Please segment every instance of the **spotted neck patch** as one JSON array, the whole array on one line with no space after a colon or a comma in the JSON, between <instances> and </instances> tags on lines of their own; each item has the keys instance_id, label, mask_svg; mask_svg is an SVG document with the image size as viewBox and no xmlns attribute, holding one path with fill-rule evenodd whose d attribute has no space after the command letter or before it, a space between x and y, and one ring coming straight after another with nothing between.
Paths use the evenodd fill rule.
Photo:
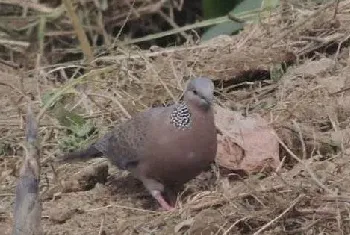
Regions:
<instances>
[{"instance_id":1,"label":"spotted neck patch","mask_svg":"<svg viewBox=\"0 0 350 235\"><path fill-rule=\"evenodd\" d=\"M174 109L171 114L170 121L175 127L180 129L189 128L191 125L191 115L190 111L188 107L185 103L182 103L177 106Z\"/></svg>"}]
</instances>

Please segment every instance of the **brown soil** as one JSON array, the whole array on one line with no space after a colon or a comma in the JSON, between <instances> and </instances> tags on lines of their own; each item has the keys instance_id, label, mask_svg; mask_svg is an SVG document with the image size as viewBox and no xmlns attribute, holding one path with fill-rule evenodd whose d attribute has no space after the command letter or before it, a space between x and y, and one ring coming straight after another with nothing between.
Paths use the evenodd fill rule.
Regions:
<instances>
[{"instance_id":1,"label":"brown soil","mask_svg":"<svg viewBox=\"0 0 350 235\"><path fill-rule=\"evenodd\" d=\"M76 88L70 80L62 84L50 80L53 67L65 74L67 66L82 65L78 63L38 67L34 70L19 70L0 64L0 112L1 150L4 154L0 155L0 232L10 235L13 217L14 189L23 154L20 144L24 142L24 117L27 104L25 97L34 97L33 105L36 114L43 110L39 99L46 91L53 91L60 97L66 98L65 108L81 114L99 127L100 135L111 126L148 107L176 100L181 94L187 76L204 74L212 76L216 82L217 103L225 107L248 113L258 113L273 126L285 145L281 145L281 165L276 172L241 176L215 166L187 184L178 199L177 208L174 212L163 212L138 181L108 163L108 175L106 167L97 168L107 159L97 159L69 164L59 164L51 161L61 153L60 144L68 135L51 112L45 112L40 120L41 164L41 194L43 205L42 222L45 234L350 234L350 226L348 216L350 196L350 139L349 130L350 98L348 90L350 65L349 50L347 46L350 2L342 0L336 18L334 18L334 5L327 5L308 11L295 11L292 20L284 25L281 20L282 15L277 13L261 23L248 25L240 35L229 37L219 37L203 44L165 49L158 52L131 50L129 54L98 57L99 67L86 68L87 77L80 77L73 82L82 83ZM276 69L282 62L293 63L282 76L275 76ZM90 181L83 172L88 172Z\"/></svg>"}]
</instances>

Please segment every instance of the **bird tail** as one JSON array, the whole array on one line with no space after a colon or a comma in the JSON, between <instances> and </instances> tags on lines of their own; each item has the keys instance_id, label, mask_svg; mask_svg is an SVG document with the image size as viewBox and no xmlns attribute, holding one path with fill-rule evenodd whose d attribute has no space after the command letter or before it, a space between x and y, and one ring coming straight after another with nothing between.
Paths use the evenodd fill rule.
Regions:
<instances>
[{"instance_id":1,"label":"bird tail","mask_svg":"<svg viewBox=\"0 0 350 235\"><path fill-rule=\"evenodd\" d=\"M85 149L84 149L77 151L64 154L63 156L58 159L58 160L62 162L62 161L67 162L65 161L82 160L87 160L93 158L101 157L103 154L102 152L97 149L94 145L90 145L90 146Z\"/></svg>"}]
</instances>

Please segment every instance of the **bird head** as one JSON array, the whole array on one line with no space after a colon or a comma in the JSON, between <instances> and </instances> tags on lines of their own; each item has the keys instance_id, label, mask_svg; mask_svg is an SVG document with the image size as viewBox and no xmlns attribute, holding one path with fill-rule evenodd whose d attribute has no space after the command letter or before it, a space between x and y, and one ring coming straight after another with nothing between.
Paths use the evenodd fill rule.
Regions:
<instances>
[{"instance_id":1,"label":"bird head","mask_svg":"<svg viewBox=\"0 0 350 235\"><path fill-rule=\"evenodd\" d=\"M199 78L192 79L187 85L187 87L184 94L184 98L186 102L189 102L205 109L208 109L211 105L213 101L214 97L214 85L211 79L204 77L197 77Z\"/></svg>"}]
</instances>

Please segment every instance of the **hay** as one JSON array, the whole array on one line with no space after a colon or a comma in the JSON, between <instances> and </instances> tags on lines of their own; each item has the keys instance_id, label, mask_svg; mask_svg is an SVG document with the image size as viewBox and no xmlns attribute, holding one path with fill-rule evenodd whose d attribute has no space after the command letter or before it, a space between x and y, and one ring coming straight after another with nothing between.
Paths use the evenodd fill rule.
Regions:
<instances>
[{"instance_id":1,"label":"hay","mask_svg":"<svg viewBox=\"0 0 350 235\"><path fill-rule=\"evenodd\" d=\"M96 186L93 190L56 195L54 201L44 200L43 223L50 234L59 231L75 234L97 233L100 228L110 234L169 234L208 230L221 234L291 234L350 233L348 214L350 172L349 157L349 139L346 135L349 126L348 87L349 56L348 52L350 0L340 1L338 8L334 2L318 6L312 5L298 5L288 8L288 15L277 11L259 24L248 24L240 35L229 37L220 37L199 45L189 44L179 47L146 51L124 47L109 51L109 56L97 56L95 68L74 60L59 64L52 60L46 64L28 66L28 70L17 70L9 63L1 65L1 142L6 155L0 158L2 173L0 180L4 194L4 206L7 210L0 224L9 225L11 203L16 169L19 160L18 143L23 141L23 116L26 105L24 96L34 97L35 112L40 112L39 99L48 90L68 99L65 108L81 114L101 128L100 135L110 126L147 107L177 101L188 77L202 74L211 76L216 80L217 92L216 102L224 106L242 111L259 113L274 126L285 145L281 150L283 164L278 171L268 176L260 174L242 178L215 169L188 184L179 202L179 210L172 213L150 213L154 206L143 205L151 200L138 184L119 171L111 172L117 179L106 186ZM88 163L54 166L54 173L48 162L59 152L58 141L66 137L66 130L45 111L42 116L40 132L43 149L42 170L43 191L55 187L58 178L70 177L63 172L76 172ZM58 224L51 220L44 220L63 208L70 208L75 214L63 224ZM271 77L273 69L284 64L293 64L283 76ZM53 23L72 29L62 17ZM60 48L62 54L67 54L72 48ZM3 60L9 61L6 50L2 55ZM72 86L71 76L77 78ZM123 18L113 19L120 23ZM324 62L325 57L333 63ZM319 64L323 69L314 69Z\"/></svg>"}]
</instances>

